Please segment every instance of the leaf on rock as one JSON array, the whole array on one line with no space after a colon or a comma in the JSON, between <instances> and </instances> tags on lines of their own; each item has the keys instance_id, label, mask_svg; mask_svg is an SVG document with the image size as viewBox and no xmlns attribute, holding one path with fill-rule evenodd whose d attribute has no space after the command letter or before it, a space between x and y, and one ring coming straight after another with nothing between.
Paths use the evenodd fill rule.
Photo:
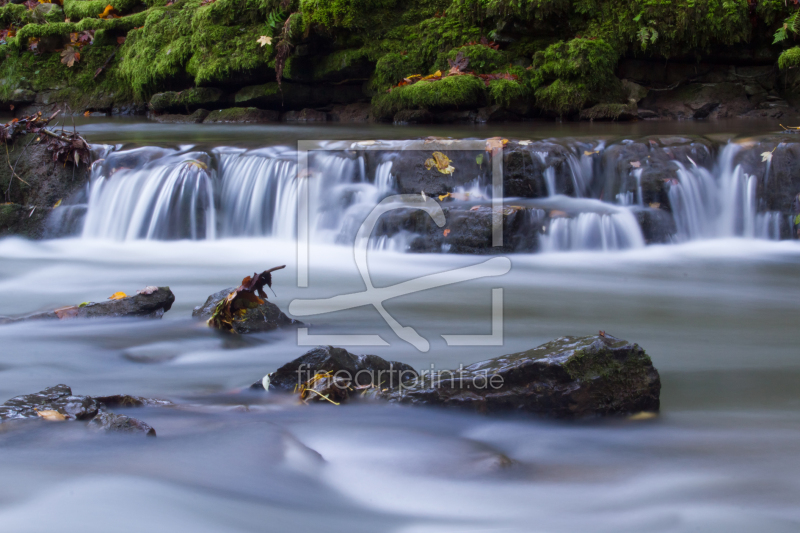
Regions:
<instances>
[{"instance_id":1,"label":"leaf on rock","mask_svg":"<svg viewBox=\"0 0 800 533\"><path fill-rule=\"evenodd\" d=\"M221 329L233 331L234 315L241 316L248 309L252 309L264 303L268 295L263 291L264 286L272 287L272 272L285 268L285 264L264 271L260 274L245 277L239 287L218 303L208 321L208 325Z\"/></svg>"},{"instance_id":2,"label":"leaf on rock","mask_svg":"<svg viewBox=\"0 0 800 533\"><path fill-rule=\"evenodd\" d=\"M596 154L597 154L600 152L597 150L593 151L585 151L583 152L584 156L590 156Z\"/></svg>"},{"instance_id":3,"label":"leaf on rock","mask_svg":"<svg viewBox=\"0 0 800 533\"><path fill-rule=\"evenodd\" d=\"M479 210L481 206L475 205L477 206L473 206L470 210L471 211L477 211Z\"/></svg>"},{"instance_id":4,"label":"leaf on rock","mask_svg":"<svg viewBox=\"0 0 800 533\"><path fill-rule=\"evenodd\" d=\"M764 151L766 152L761 153L762 161L763 162L771 162L773 156L773 152L768 152Z\"/></svg>"},{"instance_id":5,"label":"leaf on rock","mask_svg":"<svg viewBox=\"0 0 800 533\"><path fill-rule=\"evenodd\" d=\"M60 206L62 202L62 199L60 199L54 204L53 208L56 208Z\"/></svg>"},{"instance_id":6,"label":"leaf on rock","mask_svg":"<svg viewBox=\"0 0 800 533\"><path fill-rule=\"evenodd\" d=\"M481 166L483 162L484 158L484 154L481 153L476 156L476 164L479 166Z\"/></svg>"},{"instance_id":7,"label":"leaf on rock","mask_svg":"<svg viewBox=\"0 0 800 533\"><path fill-rule=\"evenodd\" d=\"M451 161L444 153L436 151L438 152L433 152L432 157L427 159L425 162L425 166L428 171L435 167L440 173L447 174L453 174L455 168L450 165Z\"/></svg>"},{"instance_id":8,"label":"leaf on rock","mask_svg":"<svg viewBox=\"0 0 800 533\"><path fill-rule=\"evenodd\" d=\"M61 53L61 62L69 67L71 67L80 60L80 54L79 49L75 48L72 46L67 46Z\"/></svg>"},{"instance_id":9,"label":"leaf on rock","mask_svg":"<svg viewBox=\"0 0 800 533\"><path fill-rule=\"evenodd\" d=\"M272 37L271 37L263 35L257 39L257 43L258 43L263 47L266 45L271 45L272 43Z\"/></svg>"},{"instance_id":10,"label":"leaf on rock","mask_svg":"<svg viewBox=\"0 0 800 533\"><path fill-rule=\"evenodd\" d=\"M451 230L449 229L445 229L443 232L443 236L446 237L450 234Z\"/></svg>"},{"instance_id":11,"label":"leaf on rock","mask_svg":"<svg viewBox=\"0 0 800 533\"><path fill-rule=\"evenodd\" d=\"M654 419L658 417L658 413L652 412L643 411L635 414L628 417L628 420L633 421L641 421Z\"/></svg>"},{"instance_id":12,"label":"leaf on rock","mask_svg":"<svg viewBox=\"0 0 800 533\"><path fill-rule=\"evenodd\" d=\"M158 287L156 286L146 286L145 289L137 291L137 294L148 295L150 295L158 291Z\"/></svg>"},{"instance_id":13,"label":"leaf on rock","mask_svg":"<svg viewBox=\"0 0 800 533\"><path fill-rule=\"evenodd\" d=\"M519 143L517 144L524 146L530 145L532 141L528 140L521 140L517 142Z\"/></svg>"},{"instance_id":14,"label":"leaf on rock","mask_svg":"<svg viewBox=\"0 0 800 533\"><path fill-rule=\"evenodd\" d=\"M208 168L207 164L204 163L200 161L192 159L182 162L188 166L197 168L203 170L207 170Z\"/></svg>"},{"instance_id":15,"label":"leaf on rock","mask_svg":"<svg viewBox=\"0 0 800 533\"><path fill-rule=\"evenodd\" d=\"M630 166L634 168L640 168L641 166L641 165L640 161L630 161Z\"/></svg>"},{"instance_id":16,"label":"leaf on rock","mask_svg":"<svg viewBox=\"0 0 800 533\"><path fill-rule=\"evenodd\" d=\"M56 410L42 410L34 409L38 416L48 421L65 421L66 419L65 415Z\"/></svg>"},{"instance_id":17,"label":"leaf on rock","mask_svg":"<svg viewBox=\"0 0 800 533\"><path fill-rule=\"evenodd\" d=\"M123 292L116 292L107 299L112 300L119 300L127 297L127 294Z\"/></svg>"}]
</instances>

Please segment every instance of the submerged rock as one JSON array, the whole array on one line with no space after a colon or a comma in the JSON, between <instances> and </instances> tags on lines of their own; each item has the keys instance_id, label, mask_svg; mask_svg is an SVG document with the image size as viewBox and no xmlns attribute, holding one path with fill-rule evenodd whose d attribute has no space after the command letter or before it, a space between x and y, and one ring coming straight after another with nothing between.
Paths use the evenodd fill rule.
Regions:
<instances>
[{"instance_id":1,"label":"submerged rock","mask_svg":"<svg viewBox=\"0 0 800 533\"><path fill-rule=\"evenodd\" d=\"M233 331L240 334L266 332L288 326L299 325L303 323L289 318L273 303L266 300L255 308L241 310L245 312L234 317L232 324ZM237 288L231 287L217 292L209 296L203 305L194 308L192 316L206 321L211 318L218 303Z\"/></svg>"},{"instance_id":2,"label":"submerged rock","mask_svg":"<svg viewBox=\"0 0 800 533\"><path fill-rule=\"evenodd\" d=\"M132 317L160 319L171 307L175 300L175 296L168 286L159 287L150 294L138 294L119 299L102 302L91 302L82 306L71 306L19 318L6 318L0 317L0 324L4 323L42 319L100 318L111 318Z\"/></svg>"},{"instance_id":3,"label":"submerged rock","mask_svg":"<svg viewBox=\"0 0 800 533\"><path fill-rule=\"evenodd\" d=\"M108 405L102 400L131 399L135 402L120 401L116 404L121 406L169 405L167 400L154 400L120 395L104 397L75 396L67 385L61 384L36 393L14 397L0 406L0 423L11 420L36 419L51 421L89 421L87 426L100 430L130 433L143 433L147 436L156 436L155 430L143 421L123 415L119 415L106 411Z\"/></svg>"},{"instance_id":4,"label":"submerged rock","mask_svg":"<svg viewBox=\"0 0 800 533\"><path fill-rule=\"evenodd\" d=\"M581 418L610 415L618 415L659 410L660 376L644 350L636 344L601 333L595 336L579 337L563 337L529 350L487 360L456 370L416 373L410 366L367 355L354 355L341 348L319 347L268 375L269 390L292 391L318 373L327 372L347 383L350 390L361 389L365 398L404 404L458 407L485 413L500 412L525 412L555 418ZM375 378L379 370L393 378L392 382ZM264 389L260 380L251 387Z\"/></svg>"}]
</instances>

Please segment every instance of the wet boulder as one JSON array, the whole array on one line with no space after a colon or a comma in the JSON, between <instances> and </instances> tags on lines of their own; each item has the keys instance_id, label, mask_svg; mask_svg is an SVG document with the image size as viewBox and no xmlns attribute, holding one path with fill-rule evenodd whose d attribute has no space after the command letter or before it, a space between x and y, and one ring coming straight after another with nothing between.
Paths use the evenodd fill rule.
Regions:
<instances>
[{"instance_id":1,"label":"wet boulder","mask_svg":"<svg viewBox=\"0 0 800 533\"><path fill-rule=\"evenodd\" d=\"M608 415L618 415L659 410L660 378L649 356L636 344L601 333L595 336L579 337L563 337L529 350L502 356L467 366L461 371L440 371L434 374L425 374L419 379L387 391L372 390L372 397L402 404L459 407L485 413L498 412L526 412L556 418L581 418Z\"/></svg>"},{"instance_id":2,"label":"wet boulder","mask_svg":"<svg viewBox=\"0 0 800 533\"><path fill-rule=\"evenodd\" d=\"M224 102L224 93L220 89L204 87L186 89L179 92L164 92L153 95L149 102L149 106L153 111L161 113L167 112L172 113L188 113L200 108L213 108L218 107Z\"/></svg>"},{"instance_id":3,"label":"wet boulder","mask_svg":"<svg viewBox=\"0 0 800 533\"><path fill-rule=\"evenodd\" d=\"M266 332L289 326L301 325L302 322L287 317L275 303L264 300L264 302L251 309L243 309L241 313L234 316L231 324L233 332L241 334ZM192 317L206 321L211 318L218 304L237 288L231 287L217 292L209 296L204 304L193 309Z\"/></svg>"},{"instance_id":4,"label":"wet boulder","mask_svg":"<svg viewBox=\"0 0 800 533\"><path fill-rule=\"evenodd\" d=\"M117 414L104 412L100 412L88 424L90 428L100 431L124 433L143 433L149 437L156 437L156 431L148 424L135 418Z\"/></svg>"},{"instance_id":5,"label":"wet boulder","mask_svg":"<svg viewBox=\"0 0 800 533\"><path fill-rule=\"evenodd\" d=\"M577 162L576 156L568 147L549 141L510 142L504 149L503 174L504 196L509 197L540 198L555 194L575 195L575 186L569 161Z\"/></svg>"},{"instance_id":6,"label":"wet boulder","mask_svg":"<svg viewBox=\"0 0 800 533\"><path fill-rule=\"evenodd\" d=\"M409 365L387 360L375 355L355 355L342 348L330 346L319 346L267 375L268 381L264 379L255 382L250 388L263 390L266 381L270 391L293 392L295 387L307 382L318 373L329 373L350 385L357 387L373 386L378 387L393 387L404 381L417 378L417 372Z\"/></svg>"},{"instance_id":7,"label":"wet boulder","mask_svg":"<svg viewBox=\"0 0 800 533\"><path fill-rule=\"evenodd\" d=\"M149 436L156 436L155 430L145 422L128 416L115 414L107 411L108 405L101 400L106 399L135 398L127 396L95 397L73 395L71 388L66 385L61 384L43 390L37 393L19 396L11 399L0 405L0 423L14 420L71 421L88 421L87 426L93 429L111 432L140 433ZM137 398L135 403L123 402L116 405L169 405L169 401Z\"/></svg>"},{"instance_id":8,"label":"wet boulder","mask_svg":"<svg viewBox=\"0 0 800 533\"><path fill-rule=\"evenodd\" d=\"M395 176L397 193L406 194L419 194L423 192L429 196L436 196L455 191L457 187L468 188L476 184L484 185L492 183L492 168L489 154L481 150L461 150L447 149L447 144L430 143L431 150L403 150L396 153L393 157L392 175ZM454 170L449 174L442 173L436 167L425 163L433 157L434 152L442 152L450 161L450 165Z\"/></svg>"},{"instance_id":9,"label":"wet boulder","mask_svg":"<svg viewBox=\"0 0 800 533\"><path fill-rule=\"evenodd\" d=\"M91 302L77 306L64 307L54 310L18 318L0 318L0 323L47 319L58 319L63 320L77 318L119 318L128 317L160 319L171 307L175 300L175 296L168 286L149 288L135 295L119 299L100 302Z\"/></svg>"},{"instance_id":10,"label":"wet boulder","mask_svg":"<svg viewBox=\"0 0 800 533\"><path fill-rule=\"evenodd\" d=\"M516 205L505 205L499 208L503 231L503 242L501 246L493 246L493 231L494 209L489 205L462 205L456 203L442 206L446 221L446 225L440 228L428 214L420 210L402 209L386 212L378 221L375 232L376 237L391 237L404 233L409 235L408 251L424 253L496 254L518 252L533 252L539 248L539 240L546 215L543 210Z\"/></svg>"}]
</instances>

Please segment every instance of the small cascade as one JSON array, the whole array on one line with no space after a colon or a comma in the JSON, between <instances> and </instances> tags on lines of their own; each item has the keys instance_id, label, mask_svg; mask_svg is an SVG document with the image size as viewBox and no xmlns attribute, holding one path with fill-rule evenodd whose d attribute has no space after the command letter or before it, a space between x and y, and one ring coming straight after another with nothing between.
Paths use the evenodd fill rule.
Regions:
<instances>
[{"instance_id":1,"label":"small cascade","mask_svg":"<svg viewBox=\"0 0 800 533\"><path fill-rule=\"evenodd\" d=\"M274 149L267 149L250 152L241 150L231 151L220 151L220 174L221 178L220 211L225 214L221 223L221 235L226 236L265 236L270 235L282 238L293 238L296 233L296 220L298 203L296 182L297 166L295 161L289 158L288 150Z\"/></svg>"},{"instance_id":2,"label":"small cascade","mask_svg":"<svg viewBox=\"0 0 800 533\"><path fill-rule=\"evenodd\" d=\"M633 214L626 208L613 213L584 212L570 218L562 217L551 219L547 233L541 237L541 250L547 252L589 250L601 250L605 251L630 249L643 247L645 243L639 226Z\"/></svg>"},{"instance_id":3,"label":"small cascade","mask_svg":"<svg viewBox=\"0 0 800 533\"><path fill-rule=\"evenodd\" d=\"M100 164L96 165L92 173L87 212L82 234L86 238L101 238L119 240L148 239L213 239L216 234L213 179L208 167L209 160L205 153L172 151L149 148L114 153Z\"/></svg>"}]
</instances>

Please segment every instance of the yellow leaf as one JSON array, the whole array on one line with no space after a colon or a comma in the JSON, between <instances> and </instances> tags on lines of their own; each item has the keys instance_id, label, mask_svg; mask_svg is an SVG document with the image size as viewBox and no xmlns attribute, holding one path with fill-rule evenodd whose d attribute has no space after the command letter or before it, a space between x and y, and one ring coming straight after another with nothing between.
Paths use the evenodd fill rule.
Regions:
<instances>
[{"instance_id":1,"label":"yellow leaf","mask_svg":"<svg viewBox=\"0 0 800 533\"><path fill-rule=\"evenodd\" d=\"M600 152L596 150L594 151L585 151L583 152L584 156L591 156L591 155L599 153Z\"/></svg>"},{"instance_id":2,"label":"yellow leaf","mask_svg":"<svg viewBox=\"0 0 800 533\"><path fill-rule=\"evenodd\" d=\"M206 164L200 161L192 159L183 162L189 166L193 166L200 169L205 170L208 168Z\"/></svg>"},{"instance_id":3,"label":"yellow leaf","mask_svg":"<svg viewBox=\"0 0 800 533\"><path fill-rule=\"evenodd\" d=\"M640 168L641 164L639 161L630 161L630 166L634 168Z\"/></svg>"},{"instance_id":4,"label":"yellow leaf","mask_svg":"<svg viewBox=\"0 0 800 533\"><path fill-rule=\"evenodd\" d=\"M447 198L451 197L451 193L447 192L449 193L447 193L443 195L439 195L439 200L440 202Z\"/></svg>"},{"instance_id":5,"label":"yellow leaf","mask_svg":"<svg viewBox=\"0 0 800 533\"><path fill-rule=\"evenodd\" d=\"M108 4L105 8L103 12L98 15L98 17L102 19L113 18L120 18L118 14L116 13L114 8L112 5Z\"/></svg>"},{"instance_id":6,"label":"yellow leaf","mask_svg":"<svg viewBox=\"0 0 800 533\"><path fill-rule=\"evenodd\" d=\"M635 421L650 420L658 417L658 413L654 412L649 412L643 411L628 417L628 420Z\"/></svg>"},{"instance_id":7,"label":"yellow leaf","mask_svg":"<svg viewBox=\"0 0 800 533\"><path fill-rule=\"evenodd\" d=\"M112 300L117 300L122 299L127 297L127 294L123 292L116 292L107 299Z\"/></svg>"},{"instance_id":8,"label":"yellow leaf","mask_svg":"<svg viewBox=\"0 0 800 533\"><path fill-rule=\"evenodd\" d=\"M60 206L62 202L62 199L59 199L54 205L53 207L56 208Z\"/></svg>"},{"instance_id":9,"label":"yellow leaf","mask_svg":"<svg viewBox=\"0 0 800 533\"><path fill-rule=\"evenodd\" d=\"M649 207L653 209L659 209L660 207L660 203L658 202L651 202L653 203L649 203Z\"/></svg>"},{"instance_id":10,"label":"yellow leaf","mask_svg":"<svg viewBox=\"0 0 800 533\"><path fill-rule=\"evenodd\" d=\"M257 43L258 43L263 47L266 45L271 45L272 41L272 37L262 35L257 39Z\"/></svg>"},{"instance_id":11,"label":"yellow leaf","mask_svg":"<svg viewBox=\"0 0 800 533\"><path fill-rule=\"evenodd\" d=\"M434 166L440 172L444 174L452 174L456 169L450 165L451 161L444 153L436 151L432 155L433 157L426 160L425 163L426 170L431 170Z\"/></svg>"},{"instance_id":12,"label":"yellow leaf","mask_svg":"<svg viewBox=\"0 0 800 533\"><path fill-rule=\"evenodd\" d=\"M56 410L46 410L38 411L40 410L35 410L38 416L48 421L65 421L66 417L61 413Z\"/></svg>"},{"instance_id":13,"label":"yellow leaf","mask_svg":"<svg viewBox=\"0 0 800 533\"><path fill-rule=\"evenodd\" d=\"M422 77L420 81L428 80L434 78L438 78L442 77L442 73L441 70L437 70L436 72L430 75L423 77Z\"/></svg>"}]
</instances>

